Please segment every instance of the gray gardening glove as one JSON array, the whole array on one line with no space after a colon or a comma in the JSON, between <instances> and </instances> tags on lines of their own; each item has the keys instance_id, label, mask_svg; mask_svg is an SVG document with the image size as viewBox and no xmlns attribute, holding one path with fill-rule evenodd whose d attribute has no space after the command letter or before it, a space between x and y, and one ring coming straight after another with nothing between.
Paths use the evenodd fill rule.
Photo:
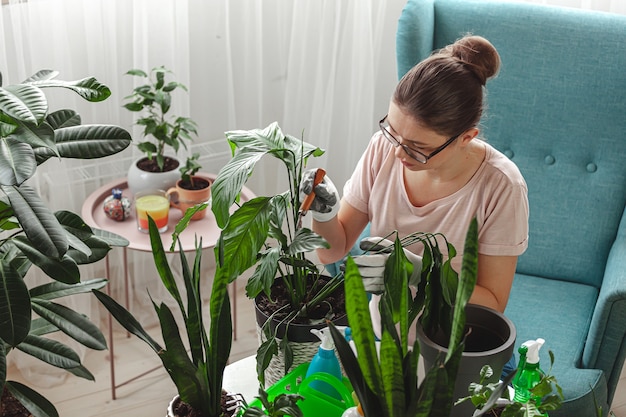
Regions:
<instances>
[{"instance_id":1,"label":"gray gardening glove","mask_svg":"<svg viewBox=\"0 0 626 417\"><path fill-rule=\"evenodd\" d=\"M309 209L312 213L314 219L319 222L325 222L329 221L337 215L340 207L340 198L337 190L330 178L326 175L321 183L315 187L315 197ZM314 179L317 169L311 169L304 171L300 187L300 191L301 195L307 195L311 193Z\"/></svg>"},{"instance_id":2,"label":"gray gardening glove","mask_svg":"<svg viewBox=\"0 0 626 417\"><path fill-rule=\"evenodd\" d=\"M360 240L360 249L367 251L379 251L388 248L387 253L375 253L362 255L354 257L354 260L359 269L366 291L375 294L381 294L384 290L384 274L385 264L393 248L394 242L380 237L370 237ZM422 265L422 257L407 250L403 249L407 258L413 265L413 272L409 279L409 285L415 287L419 284L421 275Z\"/></svg>"}]
</instances>

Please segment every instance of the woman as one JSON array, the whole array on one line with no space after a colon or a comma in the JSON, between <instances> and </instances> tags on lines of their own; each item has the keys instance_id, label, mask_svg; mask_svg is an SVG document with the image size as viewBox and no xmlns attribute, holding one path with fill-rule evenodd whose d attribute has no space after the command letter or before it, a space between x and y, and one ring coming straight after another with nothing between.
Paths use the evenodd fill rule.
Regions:
<instances>
[{"instance_id":1,"label":"woman","mask_svg":"<svg viewBox=\"0 0 626 417\"><path fill-rule=\"evenodd\" d=\"M417 64L399 81L390 103L388 113L380 122L380 131L374 134L349 181L345 185L343 198L339 204L337 190L328 177L316 189L316 199L313 206L313 229L329 242L331 248L318 251L319 259L326 264L343 259L367 224L371 223L371 236L386 236L395 230L402 237L414 232L441 232L459 253L453 260L454 270L460 271L465 235L472 217L477 217L479 228L479 251L477 284L470 301L503 312L507 304L518 257L526 250L528 235L528 205L526 184L517 167L506 157L484 141L478 139L478 126L484 107L483 98L486 81L497 74L500 64L499 54L491 43L480 36L466 36ZM372 288L380 287L385 255L360 256L357 262L363 275L373 282ZM306 193L311 191L312 171L307 171L302 191ZM421 257L409 256L420 271ZM408 248L417 255L421 255L422 247Z\"/></svg>"}]
</instances>

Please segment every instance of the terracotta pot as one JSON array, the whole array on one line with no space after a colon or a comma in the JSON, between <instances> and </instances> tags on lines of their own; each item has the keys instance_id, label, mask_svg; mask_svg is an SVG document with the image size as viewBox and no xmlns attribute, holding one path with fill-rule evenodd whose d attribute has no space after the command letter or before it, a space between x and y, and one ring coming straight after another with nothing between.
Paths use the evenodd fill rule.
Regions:
<instances>
[{"instance_id":1,"label":"terracotta pot","mask_svg":"<svg viewBox=\"0 0 626 417\"><path fill-rule=\"evenodd\" d=\"M142 190L157 189L166 190L174 186L181 177L180 171L177 169L178 165L174 168L168 171L160 172L151 172L142 170L136 165L141 161L148 158L146 157L142 157L132 162L127 175L127 182L129 190L133 194ZM171 156L167 156L170 158L177 159Z\"/></svg>"},{"instance_id":2,"label":"terracotta pot","mask_svg":"<svg viewBox=\"0 0 626 417\"><path fill-rule=\"evenodd\" d=\"M201 183L207 185L203 188L199 189L187 189L185 182L181 179L177 181L175 187L172 187L167 190L167 194L170 198L170 206L180 210L184 213L187 209L202 203L209 202L211 194L211 180L207 178L199 176L192 176L194 183ZM204 218L207 210L205 209L195 213L190 220L198 220Z\"/></svg>"},{"instance_id":3,"label":"terracotta pot","mask_svg":"<svg viewBox=\"0 0 626 417\"><path fill-rule=\"evenodd\" d=\"M460 363L455 385L454 400L467 396L470 383L479 381L481 368L485 365L490 365L494 372L493 376L488 382L498 382L504 366L513 355L516 338L516 329L512 322L502 313L483 306L468 304L466 308L466 331L471 328L471 332L466 339L465 348ZM441 331L435 335L426 335L422 328L418 324L416 333L420 343L421 354L424 360L424 366L427 371L435 362L438 356L447 354L447 338ZM475 409L471 401L466 401L452 408L451 417L464 417L471 416Z\"/></svg>"}]
</instances>

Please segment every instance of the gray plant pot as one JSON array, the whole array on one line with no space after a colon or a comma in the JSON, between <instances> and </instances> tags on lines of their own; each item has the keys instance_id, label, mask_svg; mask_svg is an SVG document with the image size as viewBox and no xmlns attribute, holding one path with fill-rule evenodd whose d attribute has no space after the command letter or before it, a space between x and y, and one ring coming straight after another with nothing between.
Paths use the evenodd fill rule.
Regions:
<instances>
[{"instance_id":1,"label":"gray plant pot","mask_svg":"<svg viewBox=\"0 0 626 417\"><path fill-rule=\"evenodd\" d=\"M471 328L471 333L467 338L455 385L454 400L468 396L468 388L471 382L479 382L481 368L485 365L490 365L494 373L490 382L498 382L504 366L513 355L516 339L516 329L512 322L501 313L489 308L472 304L466 306L466 331ZM438 355L447 355L448 338L441 332L434 335L426 335L422 328L418 325L417 334L426 371L435 363ZM452 408L451 417L471 417L475 409L469 400Z\"/></svg>"}]
</instances>

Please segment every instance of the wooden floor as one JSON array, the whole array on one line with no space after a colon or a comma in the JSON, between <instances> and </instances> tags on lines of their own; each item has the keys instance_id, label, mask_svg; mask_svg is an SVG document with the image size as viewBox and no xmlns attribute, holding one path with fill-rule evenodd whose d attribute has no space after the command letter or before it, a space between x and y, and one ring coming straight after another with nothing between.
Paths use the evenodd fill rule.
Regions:
<instances>
[{"instance_id":1,"label":"wooden floor","mask_svg":"<svg viewBox=\"0 0 626 417\"><path fill-rule=\"evenodd\" d=\"M60 386L48 389L32 386L56 405L61 417L149 417L165 416L167 404L177 391L165 372L161 368L118 389L116 401L111 399L109 376L108 352L90 352L85 362L86 367L96 376L96 382L91 382L71 376ZM161 364L150 349L142 342L138 341L135 337L129 338L118 328L115 337L116 359L118 378L122 381ZM231 354L231 362L255 354L257 342L252 302L245 297L243 286L239 286L237 299L238 317L238 338L233 343ZM622 372L622 378L614 400L613 411L617 417L626 417L626 372ZM16 380L15 370L9 369L11 378Z\"/></svg>"}]
</instances>

